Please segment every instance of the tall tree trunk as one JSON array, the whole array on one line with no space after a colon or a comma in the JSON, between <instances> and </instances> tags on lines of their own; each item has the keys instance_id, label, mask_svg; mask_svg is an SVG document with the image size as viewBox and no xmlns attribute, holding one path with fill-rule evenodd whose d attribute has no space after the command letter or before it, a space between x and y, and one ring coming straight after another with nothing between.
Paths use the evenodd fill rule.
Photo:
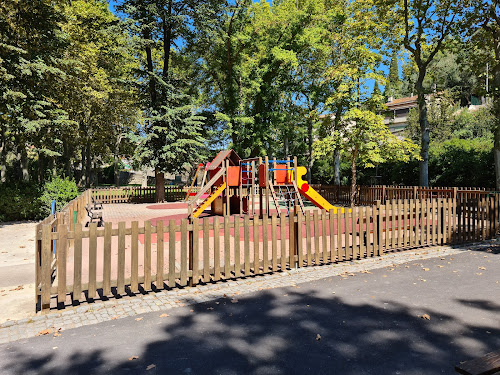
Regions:
<instances>
[{"instance_id":1,"label":"tall tree trunk","mask_svg":"<svg viewBox=\"0 0 500 375\"><path fill-rule=\"evenodd\" d=\"M420 176L419 180L420 186L428 186L429 175L428 174L429 151L430 133L427 115L427 108L424 89L423 86L423 82L425 75L425 68L419 67L419 76L416 84L416 88L418 97L417 99L419 115L419 121L421 136L421 147L420 156L422 160L420 162Z\"/></svg>"},{"instance_id":2,"label":"tall tree trunk","mask_svg":"<svg viewBox=\"0 0 500 375\"><path fill-rule=\"evenodd\" d=\"M51 167L52 171L52 175L53 177L57 177L57 163L55 155L51 160L52 168Z\"/></svg>"},{"instance_id":3,"label":"tall tree trunk","mask_svg":"<svg viewBox=\"0 0 500 375\"><path fill-rule=\"evenodd\" d=\"M40 184L43 183L44 179L45 171L45 159L44 155L39 153L38 156L38 181Z\"/></svg>"},{"instance_id":4,"label":"tall tree trunk","mask_svg":"<svg viewBox=\"0 0 500 375\"><path fill-rule=\"evenodd\" d=\"M91 182L91 164L92 162L90 152L90 142L87 142L85 150L85 163L86 161L85 170L85 187L90 188Z\"/></svg>"},{"instance_id":5,"label":"tall tree trunk","mask_svg":"<svg viewBox=\"0 0 500 375\"><path fill-rule=\"evenodd\" d=\"M118 164L119 159L117 155L115 153L114 158L114 182L116 187L119 187L120 185L119 173Z\"/></svg>"},{"instance_id":6,"label":"tall tree trunk","mask_svg":"<svg viewBox=\"0 0 500 375\"><path fill-rule=\"evenodd\" d=\"M81 151L81 159L80 178L80 186L82 186L86 187L87 185L86 175L85 171L86 163L86 145L83 145Z\"/></svg>"},{"instance_id":7,"label":"tall tree trunk","mask_svg":"<svg viewBox=\"0 0 500 375\"><path fill-rule=\"evenodd\" d=\"M334 185L340 185L340 150L338 149L336 149L334 153Z\"/></svg>"},{"instance_id":8,"label":"tall tree trunk","mask_svg":"<svg viewBox=\"0 0 500 375\"><path fill-rule=\"evenodd\" d=\"M164 53L163 76L164 78L168 78L171 47L172 39L172 0L168 0L167 17L167 21L164 16L162 21L163 31L163 44Z\"/></svg>"},{"instance_id":9,"label":"tall tree trunk","mask_svg":"<svg viewBox=\"0 0 500 375\"><path fill-rule=\"evenodd\" d=\"M289 153L289 144L288 137L286 134L284 137L284 156L285 158L288 157Z\"/></svg>"},{"instance_id":10,"label":"tall tree trunk","mask_svg":"<svg viewBox=\"0 0 500 375\"><path fill-rule=\"evenodd\" d=\"M116 187L120 187L120 178L119 180L120 175L118 167L119 159L119 148L121 140L121 134L118 134L116 140L115 144L114 157L114 182Z\"/></svg>"},{"instance_id":11,"label":"tall tree trunk","mask_svg":"<svg viewBox=\"0 0 500 375\"><path fill-rule=\"evenodd\" d=\"M22 180L25 181L29 181L28 161L26 147L22 146L20 151L21 155L20 161L21 165Z\"/></svg>"},{"instance_id":12,"label":"tall tree trunk","mask_svg":"<svg viewBox=\"0 0 500 375\"><path fill-rule=\"evenodd\" d=\"M495 171L495 187L497 191L500 191L500 91L500 31L500 22L497 18L497 28L495 28L493 32L494 48L496 64L492 67L493 81L493 100L492 111L495 118L494 139L494 149ZM492 12L496 10L493 8Z\"/></svg>"},{"instance_id":13,"label":"tall tree trunk","mask_svg":"<svg viewBox=\"0 0 500 375\"><path fill-rule=\"evenodd\" d=\"M0 182L4 183L5 181L6 183L6 168L7 170L6 163L6 153L7 155L6 144L5 135L3 130L2 128L0 135Z\"/></svg>"},{"instance_id":14,"label":"tall tree trunk","mask_svg":"<svg viewBox=\"0 0 500 375\"><path fill-rule=\"evenodd\" d=\"M155 193L155 200L157 203L164 202L165 200L165 190L164 177L164 173L159 170L159 168L155 168L155 188L156 186Z\"/></svg>"},{"instance_id":15,"label":"tall tree trunk","mask_svg":"<svg viewBox=\"0 0 500 375\"><path fill-rule=\"evenodd\" d=\"M71 158L68 145L66 138L63 142L64 161L65 165L65 173L66 177L71 178L72 178L71 159Z\"/></svg>"},{"instance_id":16,"label":"tall tree trunk","mask_svg":"<svg viewBox=\"0 0 500 375\"><path fill-rule=\"evenodd\" d=\"M355 148L352 155L352 175L351 186L350 201L351 207L354 207L356 200L357 183L356 168L356 161L358 153L358 146L355 146Z\"/></svg>"}]
</instances>

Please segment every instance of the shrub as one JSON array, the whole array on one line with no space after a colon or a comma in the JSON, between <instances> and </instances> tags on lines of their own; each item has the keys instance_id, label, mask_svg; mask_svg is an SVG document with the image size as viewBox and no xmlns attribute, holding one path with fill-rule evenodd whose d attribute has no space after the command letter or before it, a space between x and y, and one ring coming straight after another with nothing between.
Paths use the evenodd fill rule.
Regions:
<instances>
[{"instance_id":1,"label":"shrub","mask_svg":"<svg viewBox=\"0 0 500 375\"><path fill-rule=\"evenodd\" d=\"M15 184L9 183L0 184L0 222L22 220L35 220L40 219L44 216L41 211L40 192L38 185L31 183L19 183Z\"/></svg>"},{"instance_id":2,"label":"shrub","mask_svg":"<svg viewBox=\"0 0 500 375\"><path fill-rule=\"evenodd\" d=\"M55 177L50 181L45 183L43 187L43 192L40 198L42 216L45 217L49 215L51 211L52 200L56 200L56 210L58 212L70 201L78 196L78 189L75 181L65 178Z\"/></svg>"}]
</instances>

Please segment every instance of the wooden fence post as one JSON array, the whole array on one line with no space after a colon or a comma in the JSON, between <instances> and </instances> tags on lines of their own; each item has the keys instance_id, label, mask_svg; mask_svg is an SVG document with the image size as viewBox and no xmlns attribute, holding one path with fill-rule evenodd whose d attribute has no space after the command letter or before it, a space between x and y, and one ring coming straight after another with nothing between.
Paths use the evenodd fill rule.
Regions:
<instances>
[{"instance_id":1,"label":"wooden fence post","mask_svg":"<svg viewBox=\"0 0 500 375\"><path fill-rule=\"evenodd\" d=\"M45 223L42 227L41 254L41 275L40 279L41 283L41 311L48 310L50 307L50 298L51 280L52 272L51 265L53 257L52 254L51 225Z\"/></svg>"}]
</instances>

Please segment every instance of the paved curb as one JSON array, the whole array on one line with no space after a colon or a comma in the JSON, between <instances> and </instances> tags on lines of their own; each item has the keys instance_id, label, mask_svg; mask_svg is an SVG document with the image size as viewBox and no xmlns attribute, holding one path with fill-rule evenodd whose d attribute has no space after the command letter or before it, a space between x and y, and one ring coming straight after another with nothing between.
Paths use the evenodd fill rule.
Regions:
<instances>
[{"instance_id":1,"label":"paved curb","mask_svg":"<svg viewBox=\"0 0 500 375\"><path fill-rule=\"evenodd\" d=\"M221 298L247 294L261 290L290 286L334 276L349 277L348 274L395 265L413 261L458 254L468 250L485 248L500 241L492 240L476 244L469 244L465 247L459 247L439 246L385 254L383 256L328 265L307 267L276 273L197 286L158 292L140 296L128 297L89 304L67 309L61 312L54 312L16 321L8 321L0 325L0 344L36 336L42 334L56 334L60 331L155 311L162 311L184 306L192 305Z\"/></svg>"}]
</instances>

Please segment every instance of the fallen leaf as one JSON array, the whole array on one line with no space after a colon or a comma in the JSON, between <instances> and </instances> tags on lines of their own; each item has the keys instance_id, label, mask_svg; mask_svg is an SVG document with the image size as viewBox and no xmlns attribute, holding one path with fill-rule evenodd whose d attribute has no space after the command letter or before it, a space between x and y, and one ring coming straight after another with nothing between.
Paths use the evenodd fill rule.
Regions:
<instances>
[{"instance_id":1,"label":"fallen leaf","mask_svg":"<svg viewBox=\"0 0 500 375\"><path fill-rule=\"evenodd\" d=\"M476 275L482 275L482 273L476 273Z\"/></svg>"},{"instance_id":2,"label":"fallen leaf","mask_svg":"<svg viewBox=\"0 0 500 375\"><path fill-rule=\"evenodd\" d=\"M19 285L19 286L13 289L10 289L10 291L18 291L23 289L25 288L21 285Z\"/></svg>"},{"instance_id":3,"label":"fallen leaf","mask_svg":"<svg viewBox=\"0 0 500 375\"><path fill-rule=\"evenodd\" d=\"M371 272L367 270L363 270L364 271L360 271L362 272L360 273L371 274Z\"/></svg>"},{"instance_id":4,"label":"fallen leaf","mask_svg":"<svg viewBox=\"0 0 500 375\"><path fill-rule=\"evenodd\" d=\"M161 318L166 317L170 316L169 315L169 314L164 313L160 315Z\"/></svg>"},{"instance_id":5,"label":"fallen leaf","mask_svg":"<svg viewBox=\"0 0 500 375\"><path fill-rule=\"evenodd\" d=\"M52 329L48 328L50 329L45 329L41 331L39 331L36 335L36 336L47 335L51 333L52 331Z\"/></svg>"},{"instance_id":6,"label":"fallen leaf","mask_svg":"<svg viewBox=\"0 0 500 375\"><path fill-rule=\"evenodd\" d=\"M143 317L139 317L141 318L137 318L134 320L139 321L143 320Z\"/></svg>"},{"instance_id":7,"label":"fallen leaf","mask_svg":"<svg viewBox=\"0 0 500 375\"><path fill-rule=\"evenodd\" d=\"M139 356L134 356L136 355L129 357L128 360L130 361L134 360L139 359Z\"/></svg>"},{"instance_id":8,"label":"fallen leaf","mask_svg":"<svg viewBox=\"0 0 500 375\"><path fill-rule=\"evenodd\" d=\"M420 281L425 282L426 282L426 279L419 279Z\"/></svg>"},{"instance_id":9,"label":"fallen leaf","mask_svg":"<svg viewBox=\"0 0 500 375\"><path fill-rule=\"evenodd\" d=\"M477 268L481 270L486 270L486 268L481 266Z\"/></svg>"},{"instance_id":10,"label":"fallen leaf","mask_svg":"<svg viewBox=\"0 0 500 375\"><path fill-rule=\"evenodd\" d=\"M111 320L115 320L119 318L118 316L114 316L114 318L113 316Z\"/></svg>"},{"instance_id":11,"label":"fallen leaf","mask_svg":"<svg viewBox=\"0 0 500 375\"><path fill-rule=\"evenodd\" d=\"M316 341L320 341L321 339L321 335L319 334L317 334L316 339Z\"/></svg>"},{"instance_id":12,"label":"fallen leaf","mask_svg":"<svg viewBox=\"0 0 500 375\"><path fill-rule=\"evenodd\" d=\"M440 265L437 266L440 268L444 268L444 266Z\"/></svg>"},{"instance_id":13,"label":"fallen leaf","mask_svg":"<svg viewBox=\"0 0 500 375\"><path fill-rule=\"evenodd\" d=\"M21 245L20 244L19 248L25 248L27 246Z\"/></svg>"},{"instance_id":14,"label":"fallen leaf","mask_svg":"<svg viewBox=\"0 0 500 375\"><path fill-rule=\"evenodd\" d=\"M420 316L422 319L429 320L431 319L429 315L427 314L422 314L424 315Z\"/></svg>"},{"instance_id":15,"label":"fallen leaf","mask_svg":"<svg viewBox=\"0 0 500 375\"><path fill-rule=\"evenodd\" d=\"M424 271L430 271L430 269L428 268L423 268Z\"/></svg>"},{"instance_id":16,"label":"fallen leaf","mask_svg":"<svg viewBox=\"0 0 500 375\"><path fill-rule=\"evenodd\" d=\"M57 332L56 333L55 332L53 336L56 337L61 336L61 334Z\"/></svg>"},{"instance_id":17,"label":"fallen leaf","mask_svg":"<svg viewBox=\"0 0 500 375\"><path fill-rule=\"evenodd\" d=\"M155 364L151 364L147 366L146 369L148 371L156 367L156 366Z\"/></svg>"},{"instance_id":18,"label":"fallen leaf","mask_svg":"<svg viewBox=\"0 0 500 375\"><path fill-rule=\"evenodd\" d=\"M58 348L56 345L55 347L51 348L54 350Z\"/></svg>"}]
</instances>

